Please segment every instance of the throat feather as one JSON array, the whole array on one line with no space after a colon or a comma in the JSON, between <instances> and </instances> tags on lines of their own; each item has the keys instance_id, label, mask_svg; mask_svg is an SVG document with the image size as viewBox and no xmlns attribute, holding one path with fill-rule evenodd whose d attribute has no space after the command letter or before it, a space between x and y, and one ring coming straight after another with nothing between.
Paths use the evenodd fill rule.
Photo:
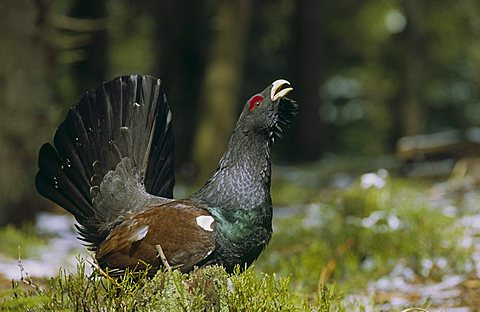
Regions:
<instances>
[{"instance_id":1,"label":"throat feather","mask_svg":"<svg viewBox=\"0 0 480 312\"><path fill-rule=\"evenodd\" d=\"M257 207L264 207L266 203L271 202L270 197L270 176L271 172L270 153L270 145L267 140L259 137L252 137L238 132L233 135L226 152L223 156L220 162L219 167L202 189L191 196L193 200L197 199L205 202L209 205L219 206L228 209L254 209Z\"/></svg>"}]
</instances>

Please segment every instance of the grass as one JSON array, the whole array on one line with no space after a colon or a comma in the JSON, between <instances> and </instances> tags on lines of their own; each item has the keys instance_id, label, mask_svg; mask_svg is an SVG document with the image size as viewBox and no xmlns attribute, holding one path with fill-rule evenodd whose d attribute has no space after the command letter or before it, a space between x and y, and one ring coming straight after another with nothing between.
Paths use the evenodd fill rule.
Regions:
<instances>
[{"instance_id":1,"label":"grass","mask_svg":"<svg viewBox=\"0 0 480 312\"><path fill-rule=\"evenodd\" d=\"M381 188L371 187L363 188L358 178L346 189L338 189L325 186L316 188L311 184L295 194L297 201L305 205L299 205L293 216L276 221L273 239L256 264L256 269L271 274L275 272L281 276L289 276L292 282L291 287L293 292L306 294L317 293L322 284L335 285L342 293L350 295L362 294L368 298L376 294L365 291L370 283L388 275L400 265L411 272L416 283L433 283L441 281L444 276L455 274L468 275L473 273L467 264L471 261L473 249L460 246L459 242L464 237L465 229L456 222L460 215L443 214L442 208L432 204L429 198L432 183L387 177L385 186ZM428 306L429 298L420 297L414 303L418 306ZM276 190L284 190L288 186L280 182ZM284 201L289 201L285 192L280 192Z\"/></svg>"},{"instance_id":2,"label":"grass","mask_svg":"<svg viewBox=\"0 0 480 312\"><path fill-rule=\"evenodd\" d=\"M58 277L53 277L40 286L28 278L13 283L13 287L0 295L0 306L7 311L326 311L346 311L347 307L328 288L324 288L312 299L296 295L289 290L289 279L266 274L258 276L251 268L242 273L227 274L223 268L214 266L196 270L189 274L182 274L178 271L161 271L153 278L149 278L144 274L127 273L119 279L108 278L94 273L89 276L85 274L86 261L80 260L75 274L69 274L62 270Z\"/></svg>"}]
</instances>

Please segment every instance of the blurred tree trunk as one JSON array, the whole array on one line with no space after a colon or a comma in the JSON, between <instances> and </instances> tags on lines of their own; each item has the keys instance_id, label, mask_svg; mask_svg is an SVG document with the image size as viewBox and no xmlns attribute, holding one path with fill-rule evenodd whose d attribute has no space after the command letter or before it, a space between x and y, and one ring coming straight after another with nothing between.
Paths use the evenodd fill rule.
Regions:
<instances>
[{"instance_id":1,"label":"blurred tree trunk","mask_svg":"<svg viewBox=\"0 0 480 312\"><path fill-rule=\"evenodd\" d=\"M159 77L165 82L164 86L174 115L175 148L177 173L184 182L192 182L191 157L197 120L197 113L200 100L201 80L204 72L207 46L209 42L208 17L205 3L201 1L191 0L181 1L151 1L151 12L156 14L155 23L155 44L156 62L154 74Z\"/></svg>"},{"instance_id":2,"label":"blurred tree trunk","mask_svg":"<svg viewBox=\"0 0 480 312\"><path fill-rule=\"evenodd\" d=\"M251 0L233 0L231 1L219 1L217 15L215 19L215 33L213 34L209 60L203 83L203 90L199 124L193 153L195 162L198 167L197 180L204 182L216 167L221 156L225 150L234 125L235 115L241 101L240 92L242 84L247 38L249 31L251 12Z\"/></svg>"},{"instance_id":3,"label":"blurred tree trunk","mask_svg":"<svg viewBox=\"0 0 480 312\"><path fill-rule=\"evenodd\" d=\"M107 40L106 19L107 13L106 0L74 0L70 10L71 21L67 18L62 25L65 29L70 30L73 41L79 43L77 57L72 66L72 72L74 81L77 88L77 94L80 95L96 86L107 79L108 68L107 53Z\"/></svg>"},{"instance_id":4,"label":"blurred tree trunk","mask_svg":"<svg viewBox=\"0 0 480 312\"><path fill-rule=\"evenodd\" d=\"M24 220L30 218L40 205L48 203L39 200L40 196L36 192L34 188L34 178L37 168L36 164L37 152L41 144L51 135L52 127L52 120L55 116L54 104L55 92L54 87L55 57L54 48L50 41L52 31L49 13L51 1L30 1L2 0L0 4L0 28L2 32L0 39L0 100L2 111L0 118L0 225L12 222L18 224Z\"/></svg>"},{"instance_id":5,"label":"blurred tree trunk","mask_svg":"<svg viewBox=\"0 0 480 312\"><path fill-rule=\"evenodd\" d=\"M429 43L428 38L425 32L424 21L424 13L425 8L422 3L416 0L406 0L401 2L407 17L407 27L401 38L405 47L405 51L403 71L403 89L400 100L400 119L398 122L401 128L400 134L403 136L424 133L426 121L424 108L424 94L428 78L428 51Z\"/></svg>"},{"instance_id":6,"label":"blurred tree trunk","mask_svg":"<svg viewBox=\"0 0 480 312\"><path fill-rule=\"evenodd\" d=\"M295 93L294 98L299 102L299 114L297 117L295 131L291 134L295 139L290 142L294 146L289 149L293 154L289 157L298 161L312 161L318 159L322 154L327 146L327 136L325 124L321 118L319 112L322 102L320 89L324 78L324 69L326 68L325 51L323 28L323 23L327 14L326 10L325 1L309 0L301 0L296 2L296 15L294 19L295 26L295 39L292 45L293 49L293 57L294 79L293 81Z\"/></svg>"}]
</instances>

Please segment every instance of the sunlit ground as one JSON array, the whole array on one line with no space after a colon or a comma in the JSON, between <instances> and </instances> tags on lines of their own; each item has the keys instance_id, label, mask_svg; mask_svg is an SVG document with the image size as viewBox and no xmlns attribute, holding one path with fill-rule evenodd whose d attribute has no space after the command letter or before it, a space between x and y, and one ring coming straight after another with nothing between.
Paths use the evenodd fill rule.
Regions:
<instances>
[{"instance_id":1,"label":"sunlit ground","mask_svg":"<svg viewBox=\"0 0 480 312\"><path fill-rule=\"evenodd\" d=\"M325 285L346 305L386 310L419 307L434 311L448 308L454 311L468 311L480 305L480 195L477 190L479 185L478 177L467 175L454 178L444 176L433 179L415 179L396 176L395 162L385 158L367 164L348 161L328 161L298 168L275 167L272 189L275 206L274 235L270 245L255 264L254 271L258 274L264 272L290 278L290 291L312 301ZM6 227L0 231L0 267L4 288L10 287L9 279L19 279L27 273L33 277L48 277L56 275L60 267L74 270L77 254L88 255L76 239L72 227L73 219L66 215L40 214L34 225L21 231ZM21 272L18 262L19 252L24 271Z\"/></svg>"}]
</instances>

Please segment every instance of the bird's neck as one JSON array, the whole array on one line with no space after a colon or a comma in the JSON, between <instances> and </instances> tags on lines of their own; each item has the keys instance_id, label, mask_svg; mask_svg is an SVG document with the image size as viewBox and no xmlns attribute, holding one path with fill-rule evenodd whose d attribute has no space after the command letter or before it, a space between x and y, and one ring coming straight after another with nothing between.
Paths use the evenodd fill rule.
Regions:
<instances>
[{"instance_id":1,"label":"bird's neck","mask_svg":"<svg viewBox=\"0 0 480 312\"><path fill-rule=\"evenodd\" d=\"M227 150L221 159L218 168L213 174L204 187L192 196L192 200L198 200L202 201L211 207L215 206L226 210L266 210L271 209L270 188L271 161L270 158L270 142L266 136L250 131L247 132L238 127L229 141Z\"/></svg>"},{"instance_id":2,"label":"bird's neck","mask_svg":"<svg viewBox=\"0 0 480 312\"><path fill-rule=\"evenodd\" d=\"M218 168L203 188L193 195L190 199L206 208L217 222L215 234L219 257L226 263L238 264L243 267L245 263L250 264L264 248L270 239L272 231L272 221L273 213L270 192L270 174L271 170L270 155L270 141L260 135L250 132L245 132L237 127L221 160Z\"/></svg>"}]
</instances>

